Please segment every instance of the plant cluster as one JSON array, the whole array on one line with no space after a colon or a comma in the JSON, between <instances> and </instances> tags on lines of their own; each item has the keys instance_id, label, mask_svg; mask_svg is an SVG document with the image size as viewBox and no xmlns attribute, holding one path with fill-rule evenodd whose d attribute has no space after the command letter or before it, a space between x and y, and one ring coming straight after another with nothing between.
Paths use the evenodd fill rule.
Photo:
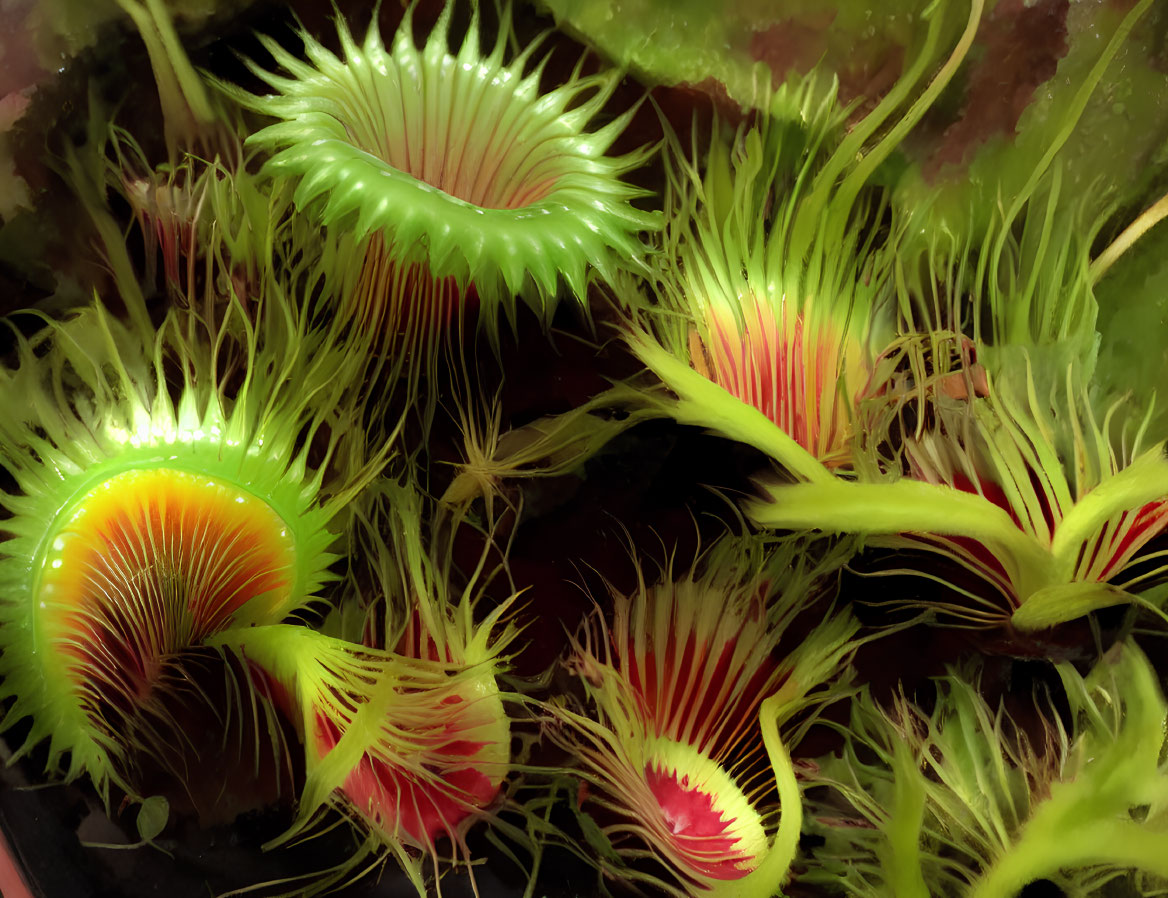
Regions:
<instances>
[{"instance_id":1,"label":"plant cluster","mask_svg":"<svg viewBox=\"0 0 1168 898\"><path fill-rule=\"evenodd\" d=\"M342 892L380 876L424 896L462 887L487 895L482 870L509 866L522 894L718 896L838 895L1007 897L1047 886L1064 894L1168 894L1168 720L1162 656L1168 527L1168 430L1153 406L1123 395L1100 353L1100 287L1140 253L1168 206L1140 183L1136 211L1070 186L1075 163L1062 151L1139 30L1168 24L1151 0L1108 11L1091 60L1080 57L1069 100L1046 110L1039 150L1010 162L992 198L931 193L912 167L912 143L972 76L981 34L999 27L1006 1L942 0L917 7L899 74L865 102L851 102L826 65L775 79L730 57L673 59L594 28L628 69L579 50L558 30L531 35L532 10L469 0L333 9L334 24L260 30L236 64L196 68L161 0L118 0L117 10L143 38L162 112L153 132L93 89L75 138L52 146L56 182L86 238L70 274L79 286L10 316L0 380L0 724L17 759L34 758L46 778L86 784L110 812L136 805L141 852L174 845L183 818L231 819L240 780L269 783L252 805L287 812L262 850L306 856L340 826L352 837L304 874L213 887L275 896ZM691 531L647 547L613 511L607 564L558 543L551 559L576 586L535 581L516 560L516 544L540 525L539 501L665 421L674 433L707 432L703 475L720 490L710 514L675 502ZM557 408L515 415L505 393L521 366L573 329L593 358L615 352L625 369ZM651 86L696 68L726 86L731 109L680 115ZM896 655L914 634L930 644L962 639L965 648L922 674ZM589 15L549 2L565 28L588 35ZM199 772L224 760L218 796ZM717 473L734 466L750 477L732 488ZM1128 302L1155 302L1153 277Z\"/></svg>"}]
</instances>

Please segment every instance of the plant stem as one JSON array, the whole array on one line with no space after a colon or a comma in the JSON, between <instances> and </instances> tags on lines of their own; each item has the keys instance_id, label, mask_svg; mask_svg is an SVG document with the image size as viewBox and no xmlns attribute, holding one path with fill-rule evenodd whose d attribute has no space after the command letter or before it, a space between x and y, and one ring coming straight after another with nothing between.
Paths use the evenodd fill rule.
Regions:
<instances>
[{"instance_id":1,"label":"plant stem","mask_svg":"<svg viewBox=\"0 0 1168 898\"><path fill-rule=\"evenodd\" d=\"M1094 286L1103 278L1115 262L1150 229L1168 215L1168 193L1133 220L1108 247L1090 264L1089 271L1090 282Z\"/></svg>"},{"instance_id":2,"label":"plant stem","mask_svg":"<svg viewBox=\"0 0 1168 898\"><path fill-rule=\"evenodd\" d=\"M765 747L774 771L781 809L778 827L769 851L760 865L746 877L733 883L727 883L728 891L722 894L736 898L770 898L781 893L781 888L797 852L803 819L802 798L790 756L778 732L779 709L786 699L780 692L764 700L759 711L759 721Z\"/></svg>"}]
</instances>

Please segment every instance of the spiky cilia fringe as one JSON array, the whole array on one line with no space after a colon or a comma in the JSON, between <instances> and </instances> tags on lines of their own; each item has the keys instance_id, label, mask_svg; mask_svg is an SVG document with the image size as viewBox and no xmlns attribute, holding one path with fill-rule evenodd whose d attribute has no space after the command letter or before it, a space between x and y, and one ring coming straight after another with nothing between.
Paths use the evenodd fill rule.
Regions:
<instances>
[{"instance_id":1,"label":"spiky cilia fringe","mask_svg":"<svg viewBox=\"0 0 1168 898\"><path fill-rule=\"evenodd\" d=\"M965 212L967 220L954 228L932 209L933 199L910 188L897 202L903 237L897 263L903 330L957 330L989 345L1009 344L1057 351L1064 364L1074 360L1091 374L1097 349L1095 329L1098 308L1092 288L1102 272L1130 243L1121 241L1092 263L1087 256L1106 215L1090 220L1083 217L1082 191L1068 190L1063 183L1063 149L1109 68L1123 52L1130 35L1154 6L1153 0L1141 0L1128 8L1065 104L1056 109L1042 128L1050 139L1020 185L1006 197L986 196L981 205Z\"/></svg>"},{"instance_id":2,"label":"spiky cilia fringe","mask_svg":"<svg viewBox=\"0 0 1168 898\"><path fill-rule=\"evenodd\" d=\"M1091 373L1097 348L1096 325L1098 310L1089 271L1089 250L1102 220L1085 221L1078 203L1062 185L1062 167L1055 162L1051 170L1032 184L1026 201L993 216L984 235L937 230L924 250L913 249L908 231L916 220L911 214L898 214L898 227L903 230L895 263L901 333L959 332L974 341L984 362L992 371L996 347L1023 346L1061 366L1074 363Z\"/></svg>"},{"instance_id":3,"label":"spiky cilia fringe","mask_svg":"<svg viewBox=\"0 0 1168 898\"><path fill-rule=\"evenodd\" d=\"M338 464L361 466L363 455L381 454L397 440L405 419L386 407L377 389L365 386L387 364L374 333L337 317L332 304L320 299L344 292L350 271L351 247L322 240L319 224L294 212L294 184L257 173L256 150L246 150L240 109L222 115L221 154L209 161L188 153L178 162L154 166L130 132L108 121L110 115L92 95L87 142L66 148L62 173L87 212L104 265L112 274L117 294L136 330L148 332L163 300L172 308L187 351L216 354L217 377L226 382L244 377L248 347L260 340L295 347L294 351L268 353L263 364L284 365L283 376L313 391L326 389L327 398L305 397L323 409L331 400L352 426L336 447L352 451L352 459ZM111 188L125 200L142 235L146 270L141 273L129 250L129 230L114 212L108 196ZM390 370L400 373L414 358L409 355L389 361ZM381 449L366 454L360 436Z\"/></svg>"},{"instance_id":4,"label":"spiky cilia fringe","mask_svg":"<svg viewBox=\"0 0 1168 898\"><path fill-rule=\"evenodd\" d=\"M837 137L843 120L832 90L824 98L814 80L800 89L784 86L773 101L773 117L730 134L717 130L701 163L695 146L691 161L673 139L671 145L666 225L656 306L643 312L629 339L633 351L680 396L691 404L689 419L710 425L773 451L794 466L804 453L830 468L847 463L851 407L866 376L867 334L883 284L871 270L875 262L871 247L858 245L854 236L842 247L832 247L839 264L790 265L791 244L804 239L798 214L801 189L812 180L824 154L822 147ZM690 396L673 372L668 357L683 361L695 374L717 386L723 399L719 413L696 396ZM787 454L776 448L787 440L793 444Z\"/></svg>"},{"instance_id":5,"label":"spiky cilia fringe","mask_svg":"<svg viewBox=\"0 0 1168 898\"><path fill-rule=\"evenodd\" d=\"M515 296L523 293L541 316L549 315L560 279L582 302L590 270L606 280L621 268L640 265L644 250L637 233L657 226L656 218L630 205L642 192L620 178L647 158L645 150L617 158L605 155L630 120L631 110L596 130L585 130L611 97L621 75L613 70L585 77L578 66L565 84L541 95L539 83L544 63L532 64L538 41L507 60L514 35L509 7L501 10L497 40L485 54L480 47L479 3L471 3L471 23L457 51L448 46L454 0L449 1L423 47L414 44L412 5L387 49L375 20L359 45L342 19L337 24L343 54L336 56L302 31L307 63L265 37L265 47L290 78L251 64L252 71L278 93L259 97L224 86L242 105L283 120L252 135L251 144L272 150L268 171L297 180L296 204L327 227L354 234L368 290L351 293L340 312L381 323L421 316L431 326L454 312L449 304L432 314L409 305L430 299L429 294L372 287L372 281L427 276L437 285L449 281L459 305L470 288L486 308L482 323L493 334L500 311L513 318Z\"/></svg>"},{"instance_id":6,"label":"spiky cilia fringe","mask_svg":"<svg viewBox=\"0 0 1168 898\"><path fill-rule=\"evenodd\" d=\"M372 339L351 338L330 313L323 322L314 298L337 289L319 255L319 230L301 216L292 215L292 189L248 171L252 160L242 146L242 135L224 156L209 162L188 154L179 164L153 167L131 134L105 121L106 112L91 99L90 120L86 143L66 148L63 174L91 221L104 266L112 273L117 295L135 332L149 335L162 305L155 296L159 287L174 320L175 362L186 366L190 356L209 373L198 375L207 381L231 384L246 379L252 362L266 366L265 376L305 384L304 405L326 408L334 402L338 416L356 425L336 447L353 449L352 467L363 464L359 434L367 431L369 444L385 447L394 442L403 422L383 417L359 386L369 369ZM146 264L141 274L131 256L127 234L111 209L106 185L121 193L141 231ZM160 262L163 274L161 286L155 272ZM267 347L260 356L253 351L262 344Z\"/></svg>"},{"instance_id":7,"label":"spiky cilia fringe","mask_svg":"<svg viewBox=\"0 0 1168 898\"><path fill-rule=\"evenodd\" d=\"M1168 871L1160 845L1167 769L1161 756L1167 707L1149 662L1133 643L1116 645L1085 678L1066 663L1058 668L1072 712L1072 729L1066 732L1053 708L1036 696L1045 718L1038 733L1028 735L1000 709L990 708L969 679L955 672L938 681L937 707L927 714L902 697L885 712L864 692L854 700L842 755L822 763L809 786L827 786L811 810L809 830L827 841L810 854L804 880L861 896L1008 898L1032 881L1048 879L1068 894L1088 894L1132 868L1163 881ZM1145 816L1138 810L1150 802L1153 810Z\"/></svg>"},{"instance_id":8,"label":"spiky cilia fringe","mask_svg":"<svg viewBox=\"0 0 1168 898\"><path fill-rule=\"evenodd\" d=\"M15 482L17 491L1 498L8 515L0 560L0 693L15 700L3 725L31 716L32 728L18 755L48 739L48 768L55 771L67 753L66 779L88 774L104 795L111 780L133 795L131 735L170 719L151 686L158 677L173 678L183 652L225 626L279 621L313 603L328 580L340 521L350 500L384 463L384 454L368 458L348 423L359 411L346 407L342 388L301 357L292 333L256 333L246 308L235 298L220 321L208 326L196 314L174 313L155 331L117 323L97 304L62 322L49 321L34 338L17 337L17 368L0 370L3 391L24 401L5 404L0 420L0 460ZM224 337L229 331L242 334L242 343Z\"/></svg>"},{"instance_id":9,"label":"spiky cilia fringe","mask_svg":"<svg viewBox=\"0 0 1168 898\"><path fill-rule=\"evenodd\" d=\"M1162 448L1140 449L1146 417L1132 447L1115 443L1115 430L1126 443L1130 429L1110 426L1119 406L1097 413L1088 391L1097 344L1089 249L1099 223L1084 223L1075 197L1067 198L1057 154L1105 68L1150 5L1139 2L1126 14L1067 112L1058 137L1032 171L1023 190L981 232L957 236L942 229L930 233L925 250L898 252L895 265L903 329L923 324L932 330L902 339L881 363L888 370L907 359L912 374L892 372L893 381L874 380L865 398L863 414L872 431L856 461L860 484L827 483L821 488L764 486L767 499L749 506L756 523L871 534L875 543L930 548L982 580L984 587L955 588L953 599L935 607L981 627L1011 622L1020 629L1037 630L1124 601L1147 602L1143 594L1163 580L1159 552L1139 555L1163 529L1164 467ZM899 210L906 235L921 223L912 211ZM933 351L951 340L969 344L958 353ZM905 392L891 387L896 379L908 384Z\"/></svg>"},{"instance_id":10,"label":"spiky cilia fringe","mask_svg":"<svg viewBox=\"0 0 1168 898\"><path fill-rule=\"evenodd\" d=\"M1089 388L1097 340L1088 251L1096 226L1082 220L1073 197L1068 203L1056 154L1106 65L1149 5L1141 2L1130 11L1095 66L1060 134L1031 174L1024 191L991 220L984 233L959 237L943 230L931 234L925 250L898 252L895 263L902 328L928 327L928 332L903 337L881 356L860 408L867 433L854 458L857 483L763 484L764 500L748 503L747 514L760 526L868 534L871 544L936 551L961 568L959 577L928 572L952 581L972 572L981 582L967 588L953 583L953 599L931 607L972 624L1036 630L1124 601L1157 602L1163 567L1158 552L1143 553L1164 526L1165 472L1162 447L1143 447L1146 422L1117 427L1118 404L1101 413L1092 406ZM920 220L904 212L898 226L907 231Z\"/></svg>"},{"instance_id":11,"label":"spiky cilia fringe","mask_svg":"<svg viewBox=\"0 0 1168 898\"><path fill-rule=\"evenodd\" d=\"M355 537L367 554L353 583L364 583L363 607L355 618L342 609L325 627L349 639L291 626L226 630L214 637L214 644L237 654L261 673L253 685L268 691L270 682L303 735L307 774L296 822L273 846L314 833L332 809L351 819L358 835L359 849L343 863L303 884L304 894L316 894L369 871L392 856L422 896L426 894L425 862L429 860L438 879L446 866L465 866L473 872L466 834L479 821L495 825L511 769L511 722L497 678L506 668L504 653L518 631L503 619L512 603L506 601L483 616L476 614L484 571L474 571L457 591L447 550L426 545L422 499L415 488L385 480L361 498Z\"/></svg>"},{"instance_id":12,"label":"spiky cilia fringe","mask_svg":"<svg viewBox=\"0 0 1168 898\"><path fill-rule=\"evenodd\" d=\"M761 124L743 126L727 146L725 135L715 132L703 171L674 147L669 204L656 310L630 289L619 298L632 307L626 335L632 350L676 396L676 400L648 392L640 400L685 423L703 425L760 449L799 480L822 482L851 467L854 408L881 342L890 338L892 305L891 252L877 238L882 199L869 187L871 176L949 81L967 51L980 18L982 2L974 0L963 35L951 55L904 115L875 140L875 136L915 89L939 43L945 17L942 7L931 10L927 38L916 59L880 104L845 135L834 85L825 92L815 78L798 87L784 85L765 106L768 116Z\"/></svg>"},{"instance_id":13,"label":"spiky cilia fringe","mask_svg":"<svg viewBox=\"0 0 1168 898\"><path fill-rule=\"evenodd\" d=\"M295 894L318 894L372 869L386 856L395 858L421 896L427 894L423 864L428 858L437 869L444 856L443 840L451 840L451 863L466 861L465 831L490 812L511 764L509 729L491 662L467 666L372 649L299 626L279 625L225 631L214 636L211 643L239 654L279 687L286 710L302 732L307 770L297 818L289 830L266 846L270 848L311 835L327 823L330 810L352 820L358 839L358 849L340 865L308 879Z\"/></svg>"},{"instance_id":14,"label":"spiky cilia fringe","mask_svg":"<svg viewBox=\"0 0 1168 898\"><path fill-rule=\"evenodd\" d=\"M825 529L868 534L868 544L937 552L978 577L987 588L980 594L968 591L938 609L980 626L1012 625L1021 630L1039 630L1118 603L1158 601L1164 566L1159 551L1147 551L1168 525L1168 464L1163 445L1143 447L1143 425L1116 427L1117 404L1100 423L1093 416L1078 369L1065 368L1065 380L1040 391L1026 353L1017 352L1011 365L999 365L1000 377L987 383L988 396L936 397L933 403L934 425L903 440L904 477L890 482L819 485L764 485L769 498L749 503L747 513L764 526ZM1116 433L1123 434L1123 448L1115 448Z\"/></svg>"},{"instance_id":15,"label":"spiky cilia fringe","mask_svg":"<svg viewBox=\"0 0 1168 898\"><path fill-rule=\"evenodd\" d=\"M763 541L726 538L709 550L691 572L678 578L669 573L655 587L642 582L632 597L616 594L612 627L592 624L573 645L568 663L588 694L589 708L561 702L548 708L554 723L549 736L579 759L582 782L579 811L597 819L593 839L603 842L597 863L605 876L683 896L698 888L706 895L770 896L779 888L792 858L791 822L799 820L798 795L776 727L802 705L807 695L841 669L857 625L846 615L832 615L785 658L776 652L781 638L799 612L822 593L823 582L847 557L847 547L833 547L813 562L814 547L794 542L772 552ZM777 787L783 806L779 812L762 804Z\"/></svg>"}]
</instances>

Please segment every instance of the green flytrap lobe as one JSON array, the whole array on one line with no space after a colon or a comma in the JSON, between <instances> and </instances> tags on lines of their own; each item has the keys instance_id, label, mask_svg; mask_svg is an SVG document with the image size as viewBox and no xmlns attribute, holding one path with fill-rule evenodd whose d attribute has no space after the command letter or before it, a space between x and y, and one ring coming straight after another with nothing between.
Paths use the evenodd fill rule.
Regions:
<instances>
[{"instance_id":1,"label":"green flytrap lobe","mask_svg":"<svg viewBox=\"0 0 1168 898\"><path fill-rule=\"evenodd\" d=\"M1064 184L1064 166L1056 159L1047 172L1035 179L1023 201L990 217L978 233L974 227L929 230L924 247L913 230L925 210L904 211L894 206L897 232L893 279L897 285L898 331L907 335L962 336L972 342L981 365L993 372L998 354L1009 347L1025 347L1051 366L1078 365L1086 376L1093 374L1099 339L1096 329L1098 312L1091 273L1090 250L1104 218L1089 218L1090 197L1075 196ZM962 366L933 358L926 374L936 377L959 373Z\"/></svg>"},{"instance_id":2,"label":"green flytrap lobe","mask_svg":"<svg viewBox=\"0 0 1168 898\"><path fill-rule=\"evenodd\" d=\"M359 503L357 537L372 584L359 597L366 605L358 616L335 613L320 632L298 625L235 628L218 632L210 643L238 656L258 672L252 684L260 695L272 695L299 730L304 746L306 775L295 822L269 848L299 840L329 827L335 812L353 821L357 849L336 867L305 878L290 894L305 895L328 891L366 875L393 857L421 897L428 894L428 865L440 895L442 873L464 865L474 875L467 833L479 823L512 832L496 815L506 801L513 767L511 721L498 678L507 668L506 651L518 632L505 618L511 601L476 615L481 590L480 571L470 577L456 595L449 552L431 545L424 534L423 504L417 490L386 481L371 487Z\"/></svg>"},{"instance_id":3,"label":"green flytrap lobe","mask_svg":"<svg viewBox=\"0 0 1168 898\"><path fill-rule=\"evenodd\" d=\"M603 877L678 896L704 894L763 898L778 893L793 860L801 826L801 795L778 727L844 667L857 626L847 614L831 614L785 657L776 651L790 624L817 598L823 598L831 577L847 556L840 548L797 542L775 549L761 541L725 538L703 553L693 569L681 575L666 569L659 583L640 582L632 596L613 591L614 612L610 626L595 618L572 643L567 666L580 680L588 700L582 704L566 698L550 705L550 738L578 759L578 811L598 855L595 861Z\"/></svg>"},{"instance_id":4,"label":"green flytrap lobe","mask_svg":"<svg viewBox=\"0 0 1168 898\"><path fill-rule=\"evenodd\" d=\"M374 326L400 328L413 319L420 331L447 323L472 293L484 307L483 325L494 334L500 310L512 318L516 295L522 295L543 318L549 317L560 281L582 302L591 271L608 280L620 269L641 266L645 251L639 233L658 227L658 218L631 205L645 193L620 178L647 159L648 149L613 158L607 152L629 122L632 110L591 131L588 127L613 95L622 73L612 70L584 76L581 63L561 85L541 94L540 79L547 60L537 61L538 41L514 54L508 48L516 41L509 6L501 10L494 45L481 47L479 3L471 3L471 22L458 48L450 46L450 24L457 2L449 0L423 47L413 41L413 5L387 47L375 19L361 43L338 16L339 57L302 30L306 62L267 38L260 38L285 76L248 64L276 93L262 97L224 86L241 105L282 120L253 134L248 144L272 152L266 171L296 181L295 201L301 210L335 233L349 235L361 274L345 311Z\"/></svg>"},{"instance_id":5,"label":"green flytrap lobe","mask_svg":"<svg viewBox=\"0 0 1168 898\"><path fill-rule=\"evenodd\" d=\"M1020 630L1039 630L1121 602L1159 605L1163 567L1154 542L1168 527L1168 464L1163 445L1143 446L1143 428L1121 420L1122 405L1113 406L1101 422L1095 418L1075 367L1066 368L1064 382L1040 393L1026 353L1018 352L988 385L988 397L935 398L933 426L905 438L899 449L904 475L876 483L764 484L766 499L748 501L746 513L760 525L779 528L807 528L865 534L869 545L937 553L978 576L984 587L945 604L941 610L980 626L1010 624Z\"/></svg>"},{"instance_id":6,"label":"green flytrap lobe","mask_svg":"<svg viewBox=\"0 0 1168 898\"><path fill-rule=\"evenodd\" d=\"M827 90L817 78L783 85L764 106L768 115L729 134L717 127L705 154L693 149L692 160L673 142L668 174L667 214L661 253L656 256L656 304L651 304L631 290L621 298L631 308L625 334L631 348L674 395L650 391L633 398L685 423L702 425L768 453L785 472L804 482L828 482L851 469L855 408L874 373L873 362L893 333L892 249L879 234L885 199L871 186L874 174L949 81L969 47L981 15L981 2L970 5L963 33L946 62L922 88L926 68L938 48L947 15L945 5L930 6L927 39L899 81L875 109L848 130L834 82Z\"/></svg>"},{"instance_id":7,"label":"green flytrap lobe","mask_svg":"<svg viewBox=\"0 0 1168 898\"><path fill-rule=\"evenodd\" d=\"M1168 771L1163 760L1167 707L1154 670L1135 643L1119 643L1084 678L1068 663L1057 667L1073 716L1065 731L1055 711L1036 695L1041 729L1024 728L1001 709L990 708L969 680L955 673L938 681L937 706L928 714L901 697L888 712L880 709L866 693L853 703L843 753L822 763L811 785L818 802L809 809L809 830L826 841L808 856L804 880L859 896L1009 898L1037 879L1051 881L1066 894L1090 894L1120 876L1148 877L1141 895L1168 878L1163 836L1168 800Z\"/></svg>"},{"instance_id":8,"label":"green flytrap lobe","mask_svg":"<svg viewBox=\"0 0 1168 898\"><path fill-rule=\"evenodd\" d=\"M17 367L0 369L0 389L22 401L5 404L0 420L0 460L15 482L15 491L0 498L8 515L0 554L0 694L14 701L2 724L7 728L27 716L33 724L18 756L47 740L49 770L72 779L86 774L104 796L112 782L134 796L134 751L167 745L178 724L165 700L166 684L181 683L185 652L226 627L278 622L314 603L329 579L341 522L350 499L384 462L375 458L356 465L358 455L342 449L345 411L319 382L302 381L293 392L284 377L296 354L294 345L255 337L245 345L200 341L182 315L170 314L156 332L135 332L95 305L61 322L50 321L32 338L17 337ZM219 380L235 359L247 373L239 383ZM323 461L310 463L307 454L316 441Z\"/></svg>"},{"instance_id":9,"label":"green flytrap lobe","mask_svg":"<svg viewBox=\"0 0 1168 898\"><path fill-rule=\"evenodd\" d=\"M327 812L336 811L353 822L357 841L354 852L336 867L307 878L293 894L317 894L367 874L393 856L421 896L427 894L425 869L428 862L438 874L442 864L457 865L469 862L465 835L469 828L492 813L510 769L510 725L494 678L497 658L487 658L476 664L430 657L425 651L409 654L373 649L299 626L279 625L218 633L212 642L236 651L274 680L290 698L288 712L303 734L307 776L300 796L298 817L289 831L269 844L269 848L306 837L330 823Z\"/></svg>"},{"instance_id":10,"label":"green flytrap lobe","mask_svg":"<svg viewBox=\"0 0 1168 898\"><path fill-rule=\"evenodd\" d=\"M633 352L676 394L676 399L647 393L645 401L658 401L662 411L688 423L700 423L761 448L800 476L813 479L846 462L852 404L867 378L864 338L881 284L860 285L864 251L853 237L844 248L844 263L833 269L808 270L789 263L786 253L797 229L799 187L813 176L825 144L837 137L843 122L832 91L824 98L813 82L798 90L781 89L773 105L774 118L763 125L715 134L703 164L686 158L674 139L672 143L665 250L658 258L660 291L657 305L637 310L628 339Z\"/></svg>"},{"instance_id":11,"label":"green flytrap lobe","mask_svg":"<svg viewBox=\"0 0 1168 898\"><path fill-rule=\"evenodd\" d=\"M1147 421L1132 418L1121 402L1101 411L1091 400L1098 334L1089 249L1100 222L1087 222L1080 210L1085 201L1066 196L1061 165L1052 149L1035 168L1023 194L1000 210L981 235L937 231L923 255L910 250L893 258L902 336L883 352L858 410L860 439L852 446L855 479L763 484L764 499L747 502L747 516L761 526L862 534L873 545L938 553L959 570L925 572L954 586L952 599L931 607L982 627L1009 623L1019 630L1040 630L1120 602L1159 605L1162 570L1154 542L1164 529L1165 467L1163 447L1147 439ZM1094 70L1092 85L1118 45L1115 38ZM1148 8L1140 3L1126 16L1123 34ZM907 214L898 225L906 230L916 219Z\"/></svg>"}]
</instances>

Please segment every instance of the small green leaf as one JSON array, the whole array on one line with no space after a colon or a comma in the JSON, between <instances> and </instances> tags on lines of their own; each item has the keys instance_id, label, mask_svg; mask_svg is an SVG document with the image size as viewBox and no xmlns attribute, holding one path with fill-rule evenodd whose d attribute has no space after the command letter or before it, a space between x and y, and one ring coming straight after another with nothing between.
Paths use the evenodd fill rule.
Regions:
<instances>
[{"instance_id":1,"label":"small green leaf","mask_svg":"<svg viewBox=\"0 0 1168 898\"><path fill-rule=\"evenodd\" d=\"M1074 582L1044 587L1032 593L1014 613L1012 619L1013 626L1020 631L1032 631L1044 629L1082 617L1095 610L1133 601L1133 596L1116 586L1094 582Z\"/></svg>"},{"instance_id":2,"label":"small green leaf","mask_svg":"<svg viewBox=\"0 0 1168 898\"><path fill-rule=\"evenodd\" d=\"M156 794L144 800L138 813L136 823L139 836L143 842L150 842L158 836L164 829L169 817L169 804L166 798Z\"/></svg>"},{"instance_id":3,"label":"small green leaf","mask_svg":"<svg viewBox=\"0 0 1168 898\"><path fill-rule=\"evenodd\" d=\"M573 801L572 808L586 840L603 858L615 863L622 863L621 857L616 851L608 837L603 830L595 821L590 814L582 809L577 801Z\"/></svg>"}]
</instances>

